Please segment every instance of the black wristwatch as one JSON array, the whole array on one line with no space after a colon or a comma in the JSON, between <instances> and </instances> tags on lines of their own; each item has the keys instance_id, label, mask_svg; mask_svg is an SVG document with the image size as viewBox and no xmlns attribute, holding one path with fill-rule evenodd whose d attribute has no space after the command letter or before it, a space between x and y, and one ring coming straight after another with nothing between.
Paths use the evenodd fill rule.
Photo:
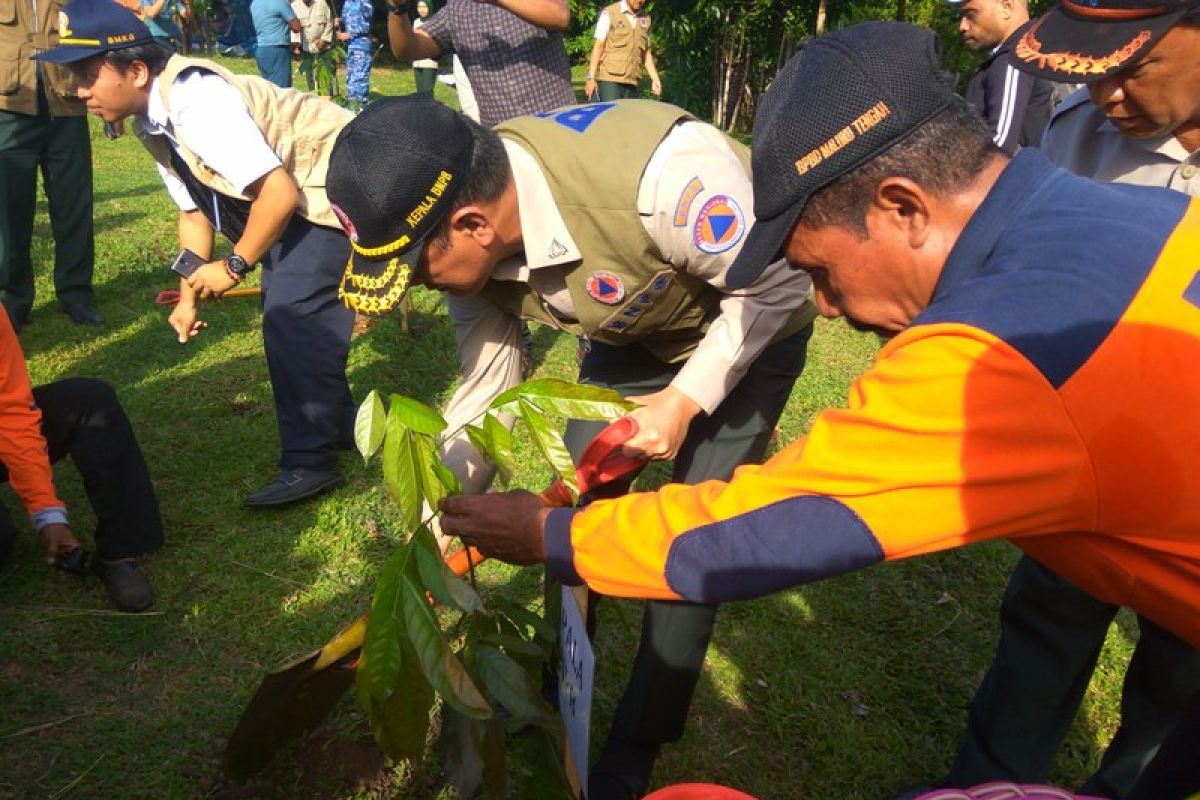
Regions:
<instances>
[{"instance_id":1,"label":"black wristwatch","mask_svg":"<svg viewBox=\"0 0 1200 800\"><path fill-rule=\"evenodd\" d=\"M252 271L254 267L238 254L232 253L227 257L226 262L227 268L231 274L240 279Z\"/></svg>"},{"instance_id":2,"label":"black wristwatch","mask_svg":"<svg viewBox=\"0 0 1200 800\"><path fill-rule=\"evenodd\" d=\"M410 4L409 0L405 0L399 3L389 2L386 3L387 10L389 14L398 15L406 14L408 12Z\"/></svg>"}]
</instances>

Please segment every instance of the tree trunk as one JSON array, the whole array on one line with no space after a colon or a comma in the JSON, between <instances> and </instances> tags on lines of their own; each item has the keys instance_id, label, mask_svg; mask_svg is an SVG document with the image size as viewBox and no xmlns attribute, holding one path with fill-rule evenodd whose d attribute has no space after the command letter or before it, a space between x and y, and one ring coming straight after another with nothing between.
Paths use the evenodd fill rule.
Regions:
<instances>
[{"instance_id":1,"label":"tree trunk","mask_svg":"<svg viewBox=\"0 0 1200 800\"><path fill-rule=\"evenodd\" d=\"M906 12L907 0L897 0L897 6L895 18L898 22L906 22Z\"/></svg>"}]
</instances>

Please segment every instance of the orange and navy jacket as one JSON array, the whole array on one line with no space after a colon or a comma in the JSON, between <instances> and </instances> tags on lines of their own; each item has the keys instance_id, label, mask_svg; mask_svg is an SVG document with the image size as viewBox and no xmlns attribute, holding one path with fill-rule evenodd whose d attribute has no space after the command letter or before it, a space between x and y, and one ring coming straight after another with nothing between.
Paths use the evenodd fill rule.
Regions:
<instances>
[{"instance_id":1,"label":"orange and navy jacket","mask_svg":"<svg viewBox=\"0 0 1200 800\"><path fill-rule=\"evenodd\" d=\"M54 522L66 522L65 507L55 493L46 442L41 431L41 413L34 400L22 349L6 312L0 307L0 460L7 469L9 482L37 527Z\"/></svg>"},{"instance_id":2,"label":"orange and navy jacket","mask_svg":"<svg viewBox=\"0 0 1200 800\"><path fill-rule=\"evenodd\" d=\"M1131 607L1200 646L1200 201L1163 189L1095 183L1054 168L1041 154L1029 149L1008 165L955 244L927 309L882 348L875 365L852 386L847 407L819 414L810 433L762 465L741 467L730 481L680 486L550 513L545 534L549 575L612 595L715 603L752 597L891 560L998 538L1011 539L1028 554L1102 599Z\"/></svg>"}]
</instances>

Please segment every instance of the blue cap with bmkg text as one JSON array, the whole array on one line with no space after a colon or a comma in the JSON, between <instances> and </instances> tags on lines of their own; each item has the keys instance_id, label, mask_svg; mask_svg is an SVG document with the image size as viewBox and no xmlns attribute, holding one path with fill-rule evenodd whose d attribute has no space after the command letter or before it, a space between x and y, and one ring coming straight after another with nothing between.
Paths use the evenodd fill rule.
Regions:
<instances>
[{"instance_id":1,"label":"blue cap with bmkg text","mask_svg":"<svg viewBox=\"0 0 1200 800\"><path fill-rule=\"evenodd\" d=\"M84 60L103 53L156 42L148 28L134 13L110 0L71 0L60 11L58 30L59 38L57 46L34 56L35 59L57 63L69 63Z\"/></svg>"}]
</instances>

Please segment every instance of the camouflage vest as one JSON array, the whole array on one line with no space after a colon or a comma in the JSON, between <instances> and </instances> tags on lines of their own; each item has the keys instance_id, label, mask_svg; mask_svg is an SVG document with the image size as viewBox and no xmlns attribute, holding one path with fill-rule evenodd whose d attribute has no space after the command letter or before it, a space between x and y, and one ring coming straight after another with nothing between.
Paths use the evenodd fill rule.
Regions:
<instances>
[{"instance_id":1,"label":"camouflage vest","mask_svg":"<svg viewBox=\"0 0 1200 800\"><path fill-rule=\"evenodd\" d=\"M235 75L214 62L173 55L158 78L158 86L164 106L170 112L170 91L182 71L198 68L218 75L238 90L255 122L289 174L293 177L301 190L302 199L297 212L311 222L341 230L341 226L332 211L324 189L330 154L338 133L353 118L353 114L328 100L292 89L282 89L257 76ZM251 200L184 145L177 145L179 158L200 183L220 194L242 200ZM173 173L171 146L162 136L149 135L135 122L135 131L155 160Z\"/></svg>"}]
</instances>

